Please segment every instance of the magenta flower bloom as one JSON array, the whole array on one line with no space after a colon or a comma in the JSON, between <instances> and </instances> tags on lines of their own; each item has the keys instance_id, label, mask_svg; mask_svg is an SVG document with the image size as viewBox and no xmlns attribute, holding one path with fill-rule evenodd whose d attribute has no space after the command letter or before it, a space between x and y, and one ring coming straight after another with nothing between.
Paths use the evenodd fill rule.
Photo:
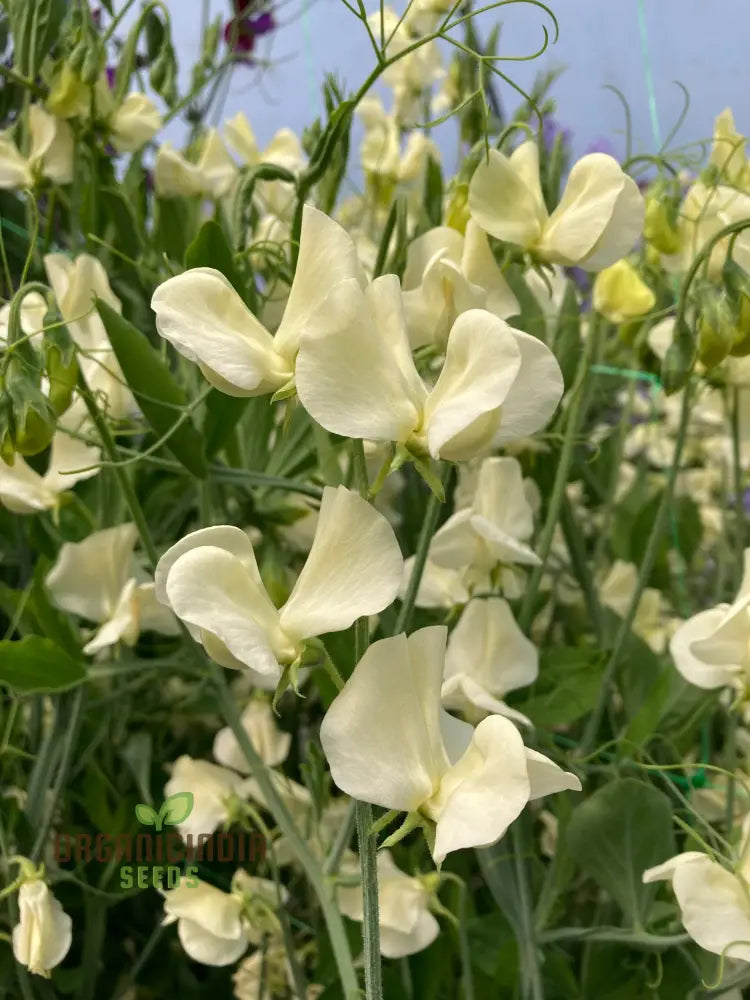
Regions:
<instances>
[{"instance_id":1,"label":"magenta flower bloom","mask_svg":"<svg viewBox=\"0 0 750 1000\"><path fill-rule=\"evenodd\" d=\"M270 10L262 11L254 16L248 16L252 6L245 0L234 0L235 17L226 24L224 31L224 38L226 42L240 61L252 62L251 54L254 49L256 39L273 30L276 26L273 14Z\"/></svg>"}]
</instances>

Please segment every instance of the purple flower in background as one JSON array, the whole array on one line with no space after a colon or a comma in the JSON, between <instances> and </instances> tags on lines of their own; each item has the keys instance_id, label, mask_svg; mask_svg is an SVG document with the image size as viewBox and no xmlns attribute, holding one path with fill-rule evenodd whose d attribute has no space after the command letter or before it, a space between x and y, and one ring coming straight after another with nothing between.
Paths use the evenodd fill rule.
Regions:
<instances>
[{"instance_id":1,"label":"purple flower in background","mask_svg":"<svg viewBox=\"0 0 750 1000\"><path fill-rule=\"evenodd\" d=\"M542 138L544 146L547 151L551 151L558 136L560 136L563 148L569 147L572 140L572 131L561 126L553 116L549 115L545 115L542 122Z\"/></svg>"},{"instance_id":2,"label":"purple flower in background","mask_svg":"<svg viewBox=\"0 0 750 1000\"><path fill-rule=\"evenodd\" d=\"M608 139L604 137L599 137L591 142L585 151L585 155L596 153L603 153L613 157L617 158L615 149L613 143Z\"/></svg>"},{"instance_id":3,"label":"purple flower in background","mask_svg":"<svg viewBox=\"0 0 750 1000\"><path fill-rule=\"evenodd\" d=\"M276 26L273 14L270 10L263 11L254 16L249 16L252 5L245 0L234 0L235 17L225 25L224 38L226 42L240 61L252 62L251 54L254 48L256 39L273 30Z\"/></svg>"},{"instance_id":4,"label":"purple flower in background","mask_svg":"<svg viewBox=\"0 0 750 1000\"><path fill-rule=\"evenodd\" d=\"M114 87L116 75L116 67L112 66L107 66L105 70L105 74L107 82L110 88L113 89Z\"/></svg>"}]
</instances>

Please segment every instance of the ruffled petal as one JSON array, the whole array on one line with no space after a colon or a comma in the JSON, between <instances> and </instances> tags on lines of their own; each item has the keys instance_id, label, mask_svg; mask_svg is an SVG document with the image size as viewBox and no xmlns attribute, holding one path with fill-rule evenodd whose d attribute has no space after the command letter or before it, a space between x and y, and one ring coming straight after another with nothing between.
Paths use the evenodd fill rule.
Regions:
<instances>
[{"instance_id":1,"label":"ruffled petal","mask_svg":"<svg viewBox=\"0 0 750 1000\"><path fill-rule=\"evenodd\" d=\"M320 736L334 783L349 795L391 809L414 811L435 792L448 765L443 747L439 719L441 710L439 702L446 634L445 627L435 626L421 629L408 638L403 634L378 641L369 647L323 719Z\"/></svg>"},{"instance_id":2,"label":"ruffled petal","mask_svg":"<svg viewBox=\"0 0 750 1000\"><path fill-rule=\"evenodd\" d=\"M186 357L200 364L209 382L214 373L232 387L234 395L247 396L264 394L276 390L289 381L293 374L292 362L276 352L274 339L247 307L224 275L214 269L201 267L189 270L162 283L153 294L151 305L155 313L158 332Z\"/></svg>"},{"instance_id":3,"label":"ruffled petal","mask_svg":"<svg viewBox=\"0 0 750 1000\"><path fill-rule=\"evenodd\" d=\"M390 604L397 596L403 573L403 559L393 531L384 516L362 498L343 486L325 487L313 546L289 599L280 612L281 625L286 634L302 639L348 628L357 618L378 613Z\"/></svg>"},{"instance_id":4,"label":"ruffled petal","mask_svg":"<svg viewBox=\"0 0 750 1000\"><path fill-rule=\"evenodd\" d=\"M525 142L509 158L496 150L490 150L487 159L480 162L469 184L468 203L471 216L484 231L499 239L526 248L534 246L540 238L547 215L539 184L538 151L535 142Z\"/></svg>"}]
</instances>

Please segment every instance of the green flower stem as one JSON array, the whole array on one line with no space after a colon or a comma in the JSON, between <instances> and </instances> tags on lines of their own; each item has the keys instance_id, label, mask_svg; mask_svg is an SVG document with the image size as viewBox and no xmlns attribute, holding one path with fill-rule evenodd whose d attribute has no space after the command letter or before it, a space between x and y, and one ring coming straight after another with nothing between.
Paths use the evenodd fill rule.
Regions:
<instances>
[{"instance_id":1,"label":"green flower stem","mask_svg":"<svg viewBox=\"0 0 750 1000\"><path fill-rule=\"evenodd\" d=\"M741 583L744 571L745 527L745 514L744 505L742 467L740 451L740 414L739 389L734 387L732 393L731 425L732 435L733 485L735 504L735 529L737 568L736 573L736 585L738 590Z\"/></svg>"},{"instance_id":2,"label":"green flower stem","mask_svg":"<svg viewBox=\"0 0 750 1000\"><path fill-rule=\"evenodd\" d=\"M535 549L541 561L533 570L518 617L518 626L527 633L530 626L539 587L551 549L555 531L562 508L577 436L584 417L587 396L585 383L589 373L589 368L599 340L597 323L592 317L592 324L585 342L581 360L571 392L571 398L566 418L565 433L543 529Z\"/></svg>"},{"instance_id":3,"label":"green flower stem","mask_svg":"<svg viewBox=\"0 0 750 1000\"><path fill-rule=\"evenodd\" d=\"M635 932L615 927L563 927L539 934L539 941L543 944L554 944L559 942L580 940L623 944L629 947L659 951L665 949L687 943L691 940L688 934L664 935L653 935L642 932Z\"/></svg>"},{"instance_id":4,"label":"green flower stem","mask_svg":"<svg viewBox=\"0 0 750 1000\"><path fill-rule=\"evenodd\" d=\"M612 650L603 674L598 701L586 724L579 748L580 754L584 756L592 750L608 702L615 675L633 623L642 594L652 571L668 519L688 427L694 386L693 380L689 379L683 391L682 407L672 461L667 477L659 506L654 520L629 606L615 637Z\"/></svg>"},{"instance_id":5,"label":"green flower stem","mask_svg":"<svg viewBox=\"0 0 750 1000\"><path fill-rule=\"evenodd\" d=\"M585 543L574 513L572 505L566 494L564 494L560 512L560 522L567 549L570 555L572 567L582 591L588 614L598 641L602 642L605 634L604 621L595 583L589 565Z\"/></svg>"},{"instance_id":6,"label":"green flower stem","mask_svg":"<svg viewBox=\"0 0 750 1000\"><path fill-rule=\"evenodd\" d=\"M61 723L64 734L60 759L55 780L49 795L45 797L45 810L37 832L30 858L34 862L40 861L44 851L45 843L53 822L58 800L67 783L73 754L75 740L77 736L80 722L84 688L80 687L69 696L70 710L63 722L59 713L55 724Z\"/></svg>"},{"instance_id":7,"label":"green flower stem","mask_svg":"<svg viewBox=\"0 0 750 1000\"><path fill-rule=\"evenodd\" d=\"M229 690L222 668L205 657L184 626L181 627L190 655L203 671L207 671L216 689L224 720L232 731L248 763L266 804L282 834L286 837L301 864L318 899L328 931L342 986L346 1000L356 1000L359 996L359 985L341 914L336 904L330 884L317 860L299 831L286 806L278 794L265 765L253 746L243 725L236 703ZM79 376L79 389L101 439L103 448L112 463L133 521L137 527L143 548L154 568L159 560L146 518L125 469L119 466L119 452L106 422L84 378Z\"/></svg>"},{"instance_id":8,"label":"green flower stem","mask_svg":"<svg viewBox=\"0 0 750 1000\"><path fill-rule=\"evenodd\" d=\"M383 1000L382 974L380 950L379 911L377 860L377 836L371 830L373 822L372 808L369 803L356 801L355 812L363 897L363 935L365 978L365 993L367 1000ZM369 496L369 485L363 441L355 440L352 444L352 458L355 481L360 495L367 500ZM355 663L359 663L369 645L369 625L367 617L362 617L355 624Z\"/></svg>"},{"instance_id":9,"label":"green flower stem","mask_svg":"<svg viewBox=\"0 0 750 1000\"><path fill-rule=\"evenodd\" d=\"M526 1000L544 1000L544 991L535 935L533 915L525 854L525 839L523 825L523 819L519 818L512 824L510 832L513 848L522 937L517 942L521 958Z\"/></svg>"},{"instance_id":10,"label":"green flower stem","mask_svg":"<svg viewBox=\"0 0 750 1000\"><path fill-rule=\"evenodd\" d=\"M431 493L418 539L412 571L404 598L393 630L395 635L408 630L410 624L419 587L423 574L428 555L430 543L435 532L440 511L441 501L435 494ZM441 480L444 490L447 484L451 471L451 466L446 463L442 471Z\"/></svg>"}]
</instances>

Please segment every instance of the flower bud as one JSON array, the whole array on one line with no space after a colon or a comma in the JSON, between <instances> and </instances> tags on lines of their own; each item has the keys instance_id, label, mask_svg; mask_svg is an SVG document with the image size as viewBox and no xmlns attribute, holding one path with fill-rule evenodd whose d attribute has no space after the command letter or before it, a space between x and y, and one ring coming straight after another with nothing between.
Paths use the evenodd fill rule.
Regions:
<instances>
[{"instance_id":1,"label":"flower bud","mask_svg":"<svg viewBox=\"0 0 750 1000\"><path fill-rule=\"evenodd\" d=\"M706 297L697 323L698 343L698 358L709 371L722 362L728 355L736 335L736 330L729 301L724 293L720 292Z\"/></svg>"},{"instance_id":2,"label":"flower bud","mask_svg":"<svg viewBox=\"0 0 750 1000\"><path fill-rule=\"evenodd\" d=\"M72 943L72 919L62 908L42 879L37 878L21 885L18 898L19 921L12 933L13 952L17 961L27 967L31 973L49 978L50 971L64 959Z\"/></svg>"},{"instance_id":3,"label":"flower bud","mask_svg":"<svg viewBox=\"0 0 750 1000\"><path fill-rule=\"evenodd\" d=\"M446 226L454 229L461 233L465 233L466 227L470 217L468 206L468 185L460 184L454 186L449 198L446 209Z\"/></svg>"},{"instance_id":4,"label":"flower bud","mask_svg":"<svg viewBox=\"0 0 750 1000\"><path fill-rule=\"evenodd\" d=\"M12 413L12 438L15 451L22 455L35 455L49 446L56 428L56 414L49 400L28 374L13 366L6 376L6 392L11 401Z\"/></svg>"},{"instance_id":5,"label":"flower bud","mask_svg":"<svg viewBox=\"0 0 750 1000\"><path fill-rule=\"evenodd\" d=\"M676 225L676 214L669 202L665 200L665 191L661 188L649 193L646 203L644 226L644 236L648 243L652 244L660 253L671 255L677 253L680 248L680 240Z\"/></svg>"},{"instance_id":6,"label":"flower bud","mask_svg":"<svg viewBox=\"0 0 750 1000\"><path fill-rule=\"evenodd\" d=\"M593 305L596 310L612 322L619 323L641 316L650 311L655 303L654 293L642 280L636 271L627 260L623 259L598 273L593 288Z\"/></svg>"},{"instance_id":7,"label":"flower bud","mask_svg":"<svg viewBox=\"0 0 750 1000\"><path fill-rule=\"evenodd\" d=\"M66 119L85 116L89 113L91 95L91 90L83 81L81 75L68 61L55 76L52 81L46 103L46 109L59 118Z\"/></svg>"}]
</instances>

